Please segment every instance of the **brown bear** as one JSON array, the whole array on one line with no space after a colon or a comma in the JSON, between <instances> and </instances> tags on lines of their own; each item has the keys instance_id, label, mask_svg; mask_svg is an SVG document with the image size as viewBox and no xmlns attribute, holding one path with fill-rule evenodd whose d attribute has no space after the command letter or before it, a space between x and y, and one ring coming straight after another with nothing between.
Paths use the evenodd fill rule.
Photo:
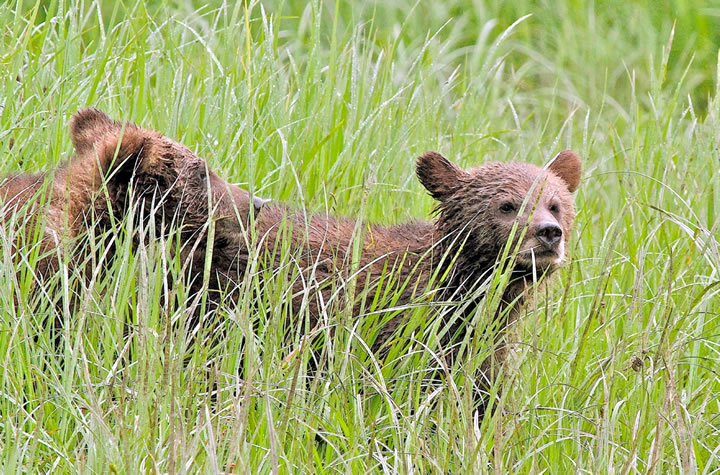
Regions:
<instances>
[{"instance_id":1,"label":"brown bear","mask_svg":"<svg viewBox=\"0 0 720 475\"><path fill-rule=\"evenodd\" d=\"M186 147L160 134L129 123L116 122L97 109L83 109L74 115L70 124L70 132L76 155L53 173L19 174L8 176L0 182L0 225L13 223L24 232L16 233L16 246L30 244L27 237L40 227L38 273L40 277L54 273L63 257L72 267L84 266L84 245L76 246L89 228L100 231L111 228L112 222L121 218L130 207L165 226L156 226L169 232L177 229L186 245L181 252L186 257L194 257L190 272L202 274L204 263L209 217L212 219L218 241L239 241L253 207L261 205L261 200L251 198L247 192L221 179L199 158ZM220 269L223 262L234 260L220 251L214 255ZM220 286L212 272L210 286ZM201 288L203 279L193 279L194 285Z\"/></svg>"},{"instance_id":2,"label":"brown bear","mask_svg":"<svg viewBox=\"0 0 720 475\"><path fill-rule=\"evenodd\" d=\"M337 281L346 281L352 272L355 282L353 308L354 317L375 313L385 307L401 309L431 300L461 307L466 318L454 319L454 325L444 329L443 343L453 343L445 354L452 361L469 322L468 318L483 297L495 270L509 264L508 279L494 318L485 319L486 330L494 326L497 333L494 356L484 361L477 390L481 393L488 390L506 351L502 343L503 329L518 317L528 290L536 288L533 284L555 271L565 258L570 234L575 215L573 193L580 183L581 161L577 153L567 150L557 155L546 169L526 163L491 163L465 172L438 153L426 153L417 160L417 177L437 202L437 218L432 222L412 222L390 227L359 223L355 220L334 218L325 214L307 215L285 204L267 204L257 213L255 227L261 243L261 266L276 269L282 265L275 242L288 239L296 253L293 263L297 268L292 305L295 316L305 309L310 321L302 331L306 332L324 324L319 320L333 301L342 300L345 290ZM384 353L394 341L391 337L406 322L403 312L396 312L388 321L383 321L371 345L372 351ZM389 270L395 271L397 284L389 293L384 279Z\"/></svg>"}]
</instances>

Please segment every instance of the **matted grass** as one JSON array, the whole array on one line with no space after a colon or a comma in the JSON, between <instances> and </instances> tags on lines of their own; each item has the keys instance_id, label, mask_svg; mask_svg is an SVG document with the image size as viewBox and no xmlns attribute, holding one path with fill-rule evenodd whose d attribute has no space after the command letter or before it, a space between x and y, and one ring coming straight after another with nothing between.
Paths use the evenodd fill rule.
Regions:
<instances>
[{"instance_id":1,"label":"matted grass","mask_svg":"<svg viewBox=\"0 0 720 475\"><path fill-rule=\"evenodd\" d=\"M544 293L535 296L519 325L512 366L504 377L501 409L480 419L474 417L466 367L459 364L438 380L437 325L428 308L411 309L410 326L396 352L382 361L364 351L358 335L371 335L379 317L355 320L342 311L328 314L321 368L308 378L308 351L300 334L284 327L290 273L277 276L261 293L251 278L241 300L212 316L223 336L191 335L183 328L198 301L188 301L179 277L182 273L168 242L131 250L129 235L153 231L126 220L114 231L118 254L108 275L85 285L65 270L46 286L46 292L34 292L33 248L11 254L12 227L3 227L0 254L0 414L2 471L62 472L472 472L711 473L720 471L720 216L718 53L720 17L701 0L669 2L569 2L548 7L527 1L361 2L96 2L5 2L0 8L0 172L48 170L72 155L66 123L79 107L92 106L156 129L192 148L230 181L242 183L264 197L296 203L298 207L390 224L429 216L433 204L414 176L414 156L433 149L468 167L492 160L543 163L562 148L572 148L586 158L570 261ZM66 324L58 344L47 323L57 309L68 308L73 291L79 292L80 311L58 315ZM471 368L488 351L482 340L471 340Z\"/></svg>"}]
</instances>

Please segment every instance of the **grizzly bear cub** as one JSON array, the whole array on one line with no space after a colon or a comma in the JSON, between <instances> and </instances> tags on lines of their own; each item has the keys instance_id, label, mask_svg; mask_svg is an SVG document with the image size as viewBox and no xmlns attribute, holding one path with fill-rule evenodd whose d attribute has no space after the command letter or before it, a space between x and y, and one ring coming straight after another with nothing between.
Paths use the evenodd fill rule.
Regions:
<instances>
[{"instance_id":1,"label":"grizzly bear cub","mask_svg":"<svg viewBox=\"0 0 720 475\"><path fill-rule=\"evenodd\" d=\"M261 238L260 267L277 269L282 265L273 244L284 239L296 253L293 261L298 271L292 300L293 314L298 315L304 310L310 319L304 330L317 328L333 301L342 300L343 292L337 281L347 282L352 275L356 283L352 314L357 317L373 314L384 309L405 309L434 300L451 311L439 311L450 325L441 326L441 342L451 363L456 356L473 312L484 297L495 270L505 270L508 280L493 316L484 320L484 331L493 333L492 357L483 362L480 375L476 375L476 398L486 404L485 397L506 355L503 330L517 318L528 292L543 278L555 271L565 258L575 211L572 193L577 189L581 176L581 160L575 152L567 150L557 155L546 169L526 163L491 163L465 172L440 154L429 152L418 158L416 170L419 180L437 202L437 218L432 222L413 222L389 227L369 224L358 225L357 220L336 218L323 214L306 215L285 204L265 204L255 218L255 229ZM371 347L373 353L386 353L395 341L391 336L407 322L404 312L388 311L393 316L381 323ZM396 274L394 287L388 293L387 273ZM462 318L446 318L454 307Z\"/></svg>"},{"instance_id":2,"label":"grizzly bear cub","mask_svg":"<svg viewBox=\"0 0 720 475\"><path fill-rule=\"evenodd\" d=\"M58 267L61 253L79 254L78 245L67 244L93 226L102 230L131 209L157 221L157 228L177 232L184 246L181 251L193 289L210 292L211 300L237 299L248 268L257 269L261 282L288 266L293 279L290 308L296 332L307 335L337 310L349 309L356 318L390 309L370 346L374 351L383 353L392 344L391 335L403 326L406 318L401 310L431 301L460 305L468 316L482 299L495 269L509 266L509 278L494 319L502 329L517 317L526 293L538 279L553 272L565 258L575 213L572 193L579 187L582 160L572 150L559 153L546 169L529 164L488 164L465 172L438 153L426 153L417 160L417 177L437 203L437 218L431 222L412 222L395 226L380 226L318 214L309 215L289 205L265 202L222 180L199 158L186 147L158 133L127 123L116 122L97 109L84 109L75 114L69 126L76 156L52 175L13 175L0 182L0 225L19 209L43 222L40 244L47 252L39 264L41 275ZM467 320L457 319L443 341L457 341ZM211 256L209 276L205 273L207 256ZM495 355L501 362L504 350L500 346ZM492 378L491 369L483 375ZM65 259L72 265L79 260Z\"/></svg>"},{"instance_id":3,"label":"grizzly bear cub","mask_svg":"<svg viewBox=\"0 0 720 475\"><path fill-rule=\"evenodd\" d=\"M252 199L247 192L221 179L199 158L186 147L156 132L141 128L131 123L115 122L98 109L84 109L75 114L70 123L70 132L76 155L53 173L23 174L11 175L0 181L0 226L11 221L25 228L40 228L38 271L40 277L52 274L64 258L70 266L83 267L83 249L75 246L91 227L99 231L109 229L113 221L120 220L130 207L145 216L152 216L158 223L157 229L178 230L185 245L182 251L184 257L200 256L192 262L191 271L202 274L205 253L208 216L213 216L218 241L241 241L241 235L252 208L263 203L258 199ZM228 256L218 252L215 257L219 262L234 260L235 256ZM211 285L220 286L211 272ZM30 219L18 219L18 213Z\"/></svg>"}]
</instances>

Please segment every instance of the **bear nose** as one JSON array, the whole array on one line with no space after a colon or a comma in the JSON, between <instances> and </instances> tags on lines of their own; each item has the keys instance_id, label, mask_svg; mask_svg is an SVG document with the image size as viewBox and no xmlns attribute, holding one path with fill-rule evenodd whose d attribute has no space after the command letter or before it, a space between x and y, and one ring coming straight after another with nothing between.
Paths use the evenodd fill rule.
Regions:
<instances>
[{"instance_id":1,"label":"bear nose","mask_svg":"<svg viewBox=\"0 0 720 475\"><path fill-rule=\"evenodd\" d=\"M562 236L562 229L557 224L549 222L544 222L539 225L536 232L536 235L539 241L548 249L553 249L559 242Z\"/></svg>"}]
</instances>

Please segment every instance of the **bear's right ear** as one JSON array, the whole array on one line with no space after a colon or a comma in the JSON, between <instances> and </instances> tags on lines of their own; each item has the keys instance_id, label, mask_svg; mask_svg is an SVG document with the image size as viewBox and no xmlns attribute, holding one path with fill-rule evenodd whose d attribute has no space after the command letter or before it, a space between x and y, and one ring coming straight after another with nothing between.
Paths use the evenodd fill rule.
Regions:
<instances>
[{"instance_id":1,"label":"bear's right ear","mask_svg":"<svg viewBox=\"0 0 720 475\"><path fill-rule=\"evenodd\" d=\"M112 133L116 133L121 129L122 125L114 121L102 111L92 108L80 109L76 114L74 114L70 122L70 135L77 154L81 155L91 150L95 144L99 143L103 138Z\"/></svg>"},{"instance_id":2,"label":"bear's right ear","mask_svg":"<svg viewBox=\"0 0 720 475\"><path fill-rule=\"evenodd\" d=\"M462 184L462 179L467 176L467 173L455 165L442 155L434 152L427 152L418 158L416 168L416 173L419 180L435 200L443 201L455 192Z\"/></svg>"}]
</instances>

